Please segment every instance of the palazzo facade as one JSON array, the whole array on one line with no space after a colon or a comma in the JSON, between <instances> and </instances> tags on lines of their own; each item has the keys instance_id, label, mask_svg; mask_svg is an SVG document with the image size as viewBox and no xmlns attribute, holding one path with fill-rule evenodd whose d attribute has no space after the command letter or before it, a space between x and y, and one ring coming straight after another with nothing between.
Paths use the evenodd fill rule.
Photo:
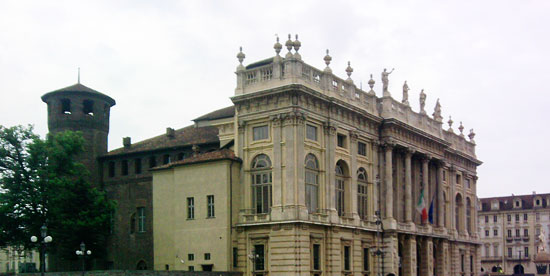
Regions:
<instances>
[{"instance_id":1,"label":"palazzo facade","mask_svg":"<svg viewBox=\"0 0 550 276\"><path fill-rule=\"evenodd\" d=\"M404 87L403 101L394 100L388 90L388 72L383 79L383 97L376 97L372 75L369 83L370 91L364 91L355 86L351 77L353 70L348 64L346 80L332 74L328 52L324 59L327 66L322 71L306 64L298 52L302 43L290 40L286 42L288 53L280 57L281 44L275 43L276 56L244 66L242 50L238 55L237 84L233 100L235 111L232 118L194 121L197 126L218 126L220 144L230 144L235 157L228 158L227 166L237 160L238 173L223 176L228 193L222 199L223 223L231 224L219 236L220 240L230 239L208 250L218 249L224 264L217 269L241 271L248 275L381 275L480 275L480 249L477 231L476 187L477 183L476 169L481 163L476 157L473 131L465 139L462 124L456 133L450 126L444 130L439 101L431 118L426 113L422 96L420 113L413 111L408 102L408 86ZM153 195L158 188L164 199L157 210L157 199L153 197L154 225L161 224L163 229L175 229L155 234L155 268L188 269L191 262L181 257L190 254L185 248L199 239L208 247L214 242L200 238L211 236L201 222L186 222L185 227L176 222L167 226L161 223L173 214L178 222L190 209L184 198L208 198L209 191L200 192L194 187L213 182L189 182L182 170L207 160L177 162L153 172ZM427 210L432 205L431 222L422 222L416 207L422 193ZM208 262L216 270L215 254L208 253ZM169 193L173 195L173 204L165 202ZM180 256L179 261L170 261L174 255ZM192 209L201 208L197 202Z\"/></svg>"}]
</instances>

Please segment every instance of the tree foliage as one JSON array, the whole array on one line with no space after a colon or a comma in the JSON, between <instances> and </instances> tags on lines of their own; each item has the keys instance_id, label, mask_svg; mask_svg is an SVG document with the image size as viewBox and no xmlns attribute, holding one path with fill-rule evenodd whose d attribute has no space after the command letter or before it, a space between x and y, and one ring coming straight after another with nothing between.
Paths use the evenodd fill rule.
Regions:
<instances>
[{"instance_id":1,"label":"tree foliage","mask_svg":"<svg viewBox=\"0 0 550 276\"><path fill-rule=\"evenodd\" d=\"M55 239L49 248L62 258L74 258L74 251L83 240L88 248L98 253L105 247L105 241L109 231L110 216L114 208L113 203L106 198L104 192L97 189L88 182L88 171L81 163L77 162L79 155L84 154L83 147L85 141L80 133L68 131L48 135L44 141L33 133L31 125L27 127L17 126L8 128L0 126L0 246L9 245L30 248L36 246L29 241L31 235L40 236L40 226L47 224L49 234Z\"/></svg>"}]
</instances>

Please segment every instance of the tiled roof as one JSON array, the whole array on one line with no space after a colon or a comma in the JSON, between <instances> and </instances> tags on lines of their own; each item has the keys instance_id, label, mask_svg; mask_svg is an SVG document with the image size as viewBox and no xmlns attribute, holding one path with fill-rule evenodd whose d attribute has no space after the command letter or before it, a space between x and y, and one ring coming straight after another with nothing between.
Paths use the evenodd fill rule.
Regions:
<instances>
[{"instance_id":1,"label":"tiled roof","mask_svg":"<svg viewBox=\"0 0 550 276\"><path fill-rule=\"evenodd\" d=\"M99 97L105 100L112 106L116 104L115 100L108 96L104 94L90 88L79 83L60 89L44 94L41 98L45 103L49 97L55 94L59 94L74 93L74 92L87 94Z\"/></svg>"},{"instance_id":2,"label":"tiled roof","mask_svg":"<svg viewBox=\"0 0 550 276\"><path fill-rule=\"evenodd\" d=\"M124 147L113 150L107 153L105 156L110 156L121 155L140 152L158 150L186 146L214 143L219 143L218 132L218 128L209 126L205 127L196 127L192 125L174 131L174 136L170 137L166 134L161 135L141 141L136 143L132 143L130 147Z\"/></svg>"},{"instance_id":3,"label":"tiled roof","mask_svg":"<svg viewBox=\"0 0 550 276\"><path fill-rule=\"evenodd\" d=\"M223 149L215 151L208 152L187 158L183 160L174 162L164 165L153 168L153 170L157 170L166 169L182 165L198 163L213 161L222 160L233 160L241 162L240 158L236 157L233 151L229 149Z\"/></svg>"},{"instance_id":4,"label":"tiled roof","mask_svg":"<svg viewBox=\"0 0 550 276\"><path fill-rule=\"evenodd\" d=\"M491 211L491 202L498 199L499 205L499 210L510 210L517 209L522 210L533 209L533 202L535 197L540 196L542 200L541 207L550 207L550 203L546 199L550 196L550 193L540 194L518 195L514 195L501 197L481 198L480 199L482 211ZM514 200L519 198L522 202L520 208L514 208Z\"/></svg>"},{"instance_id":5,"label":"tiled roof","mask_svg":"<svg viewBox=\"0 0 550 276\"><path fill-rule=\"evenodd\" d=\"M209 113L201 116L193 120L194 121L213 120L225 118L232 117L235 115L235 107L233 106L228 106L230 107L223 108Z\"/></svg>"}]
</instances>

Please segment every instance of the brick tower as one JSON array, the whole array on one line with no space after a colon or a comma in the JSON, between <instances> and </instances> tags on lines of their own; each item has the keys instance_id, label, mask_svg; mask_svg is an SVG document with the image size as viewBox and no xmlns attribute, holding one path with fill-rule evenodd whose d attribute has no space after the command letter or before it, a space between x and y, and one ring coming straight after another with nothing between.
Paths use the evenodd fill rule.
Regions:
<instances>
[{"instance_id":1,"label":"brick tower","mask_svg":"<svg viewBox=\"0 0 550 276\"><path fill-rule=\"evenodd\" d=\"M41 97L42 101L48 104L48 128L51 133L69 130L74 131L81 131L86 142L84 148L84 153L81 155L80 160L90 172L90 180L93 185L98 186L100 182L100 169L97 158L98 157L107 153L108 145L109 121L110 108L116 104L115 100L108 96L85 86L79 83L77 84L47 93Z\"/></svg>"}]
</instances>

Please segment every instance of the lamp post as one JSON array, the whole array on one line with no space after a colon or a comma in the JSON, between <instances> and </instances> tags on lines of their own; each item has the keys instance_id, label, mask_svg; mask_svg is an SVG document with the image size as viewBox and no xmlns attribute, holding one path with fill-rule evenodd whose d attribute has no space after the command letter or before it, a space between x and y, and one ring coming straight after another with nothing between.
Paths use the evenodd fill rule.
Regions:
<instances>
[{"instance_id":1,"label":"lamp post","mask_svg":"<svg viewBox=\"0 0 550 276\"><path fill-rule=\"evenodd\" d=\"M82 262L82 275L84 276L85 274L85 260L86 256L88 256L92 254L91 250L86 250L86 246L84 242L81 242L80 246L80 250L76 250L76 252L75 252L77 256L81 256Z\"/></svg>"},{"instance_id":2,"label":"lamp post","mask_svg":"<svg viewBox=\"0 0 550 276\"><path fill-rule=\"evenodd\" d=\"M41 238L40 243L40 268L41 276L44 276L45 270L45 253L46 245L51 242L52 242L53 238L52 237L47 235L47 226L44 224L40 229L40 234ZM30 240L34 243L39 242L37 237L35 236L31 236Z\"/></svg>"},{"instance_id":3,"label":"lamp post","mask_svg":"<svg viewBox=\"0 0 550 276\"><path fill-rule=\"evenodd\" d=\"M381 244L381 233L383 230L382 222L381 220L380 211L375 211L376 219L375 223L379 228L380 231L377 231L377 235L378 245L377 249L373 254L378 257L378 275L381 276L383 275L383 267L382 263L384 255L384 253L381 249L382 245Z\"/></svg>"},{"instance_id":4,"label":"lamp post","mask_svg":"<svg viewBox=\"0 0 550 276\"><path fill-rule=\"evenodd\" d=\"M255 251L255 249L252 249L250 255L249 253L248 257L252 262L253 266L252 264L252 268L251 270L252 272L256 271L256 266L255 268L256 262L256 261L259 257L259 253L258 255Z\"/></svg>"}]
</instances>

